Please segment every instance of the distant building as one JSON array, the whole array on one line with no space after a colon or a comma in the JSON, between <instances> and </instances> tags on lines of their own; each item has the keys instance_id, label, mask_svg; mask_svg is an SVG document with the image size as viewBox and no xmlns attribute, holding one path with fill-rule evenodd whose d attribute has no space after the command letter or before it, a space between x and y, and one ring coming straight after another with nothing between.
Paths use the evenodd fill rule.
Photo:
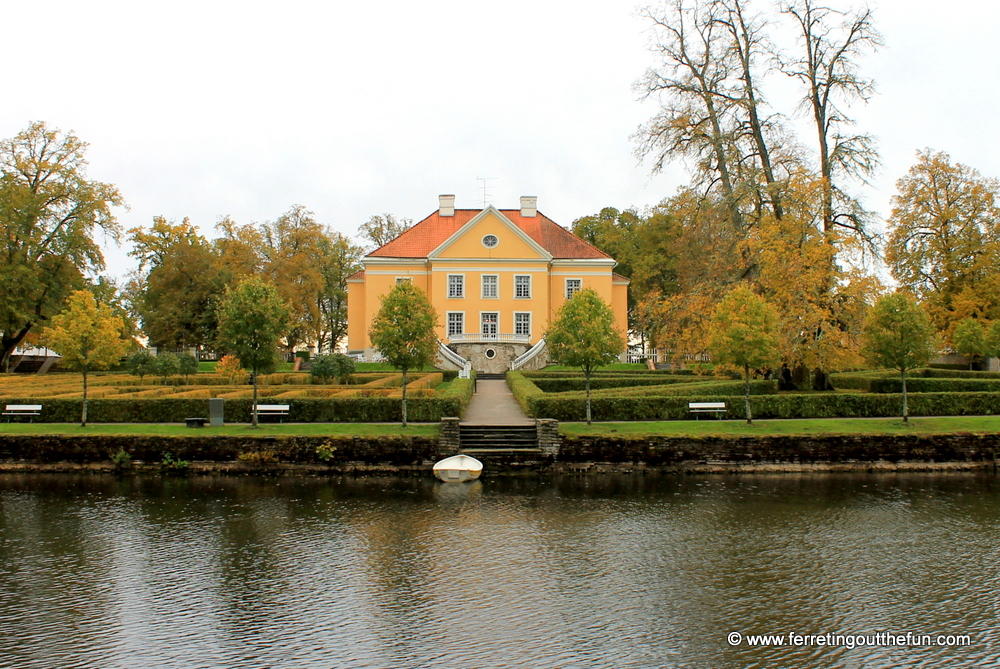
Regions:
<instances>
[{"instance_id":1,"label":"distant building","mask_svg":"<svg viewBox=\"0 0 1000 669\"><path fill-rule=\"evenodd\" d=\"M455 354L471 361L473 369L489 372L505 372L519 356L526 356L515 364L534 369L548 362L541 340L552 318L570 294L583 288L593 288L613 309L619 329L627 333L627 297L628 279L612 272L617 261L536 211L536 197L521 197L521 209L455 209L453 194L439 197L439 209L390 242L363 257L364 270L348 278L348 352L374 356L367 330L380 305L380 298L397 282L410 281L425 291L440 316L436 336ZM454 357L442 352L442 364Z\"/></svg>"}]
</instances>

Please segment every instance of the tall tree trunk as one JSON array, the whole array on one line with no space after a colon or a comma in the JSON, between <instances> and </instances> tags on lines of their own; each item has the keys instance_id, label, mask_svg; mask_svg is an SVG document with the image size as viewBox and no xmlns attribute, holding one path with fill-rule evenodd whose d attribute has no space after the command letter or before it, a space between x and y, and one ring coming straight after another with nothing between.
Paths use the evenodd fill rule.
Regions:
<instances>
[{"instance_id":1,"label":"tall tree trunk","mask_svg":"<svg viewBox=\"0 0 1000 669\"><path fill-rule=\"evenodd\" d=\"M749 374L749 365L745 365L744 368L745 394L745 409L747 424L752 425L752 420L750 399Z\"/></svg>"},{"instance_id":2,"label":"tall tree trunk","mask_svg":"<svg viewBox=\"0 0 1000 669\"><path fill-rule=\"evenodd\" d=\"M402 397L401 406L402 426L403 428L407 427L407 370L405 367L402 372Z\"/></svg>"},{"instance_id":3,"label":"tall tree trunk","mask_svg":"<svg viewBox=\"0 0 1000 669\"><path fill-rule=\"evenodd\" d=\"M83 380L83 399L82 404L81 427L86 427L88 414L88 387L87 370L82 370Z\"/></svg>"},{"instance_id":4,"label":"tall tree trunk","mask_svg":"<svg viewBox=\"0 0 1000 669\"><path fill-rule=\"evenodd\" d=\"M253 390L252 423L252 427L257 428L258 426L258 373L256 369L252 370L253 379Z\"/></svg>"},{"instance_id":5,"label":"tall tree trunk","mask_svg":"<svg viewBox=\"0 0 1000 669\"><path fill-rule=\"evenodd\" d=\"M592 425L591 402L591 371L589 367L584 369L585 375L586 399L586 420L588 425Z\"/></svg>"},{"instance_id":6,"label":"tall tree trunk","mask_svg":"<svg viewBox=\"0 0 1000 669\"><path fill-rule=\"evenodd\" d=\"M908 407L907 400L906 377L906 370L901 369L902 397L903 402L902 407L903 421L908 423Z\"/></svg>"}]
</instances>

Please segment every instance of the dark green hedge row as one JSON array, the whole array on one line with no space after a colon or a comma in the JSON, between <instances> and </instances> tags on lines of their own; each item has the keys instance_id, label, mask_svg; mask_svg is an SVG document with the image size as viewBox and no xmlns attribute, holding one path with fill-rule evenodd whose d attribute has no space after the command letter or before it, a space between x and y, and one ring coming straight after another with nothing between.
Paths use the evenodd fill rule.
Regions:
<instances>
[{"instance_id":1,"label":"dark green hedge row","mask_svg":"<svg viewBox=\"0 0 1000 669\"><path fill-rule=\"evenodd\" d=\"M691 378L663 375L648 377L641 377L636 375L622 377L618 376L596 376L591 378L591 390L644 386L659 386L680 383L689 383ZM585 391L586 381L582 374L578 376L558 378L547 378L535 377L531 379L540 390L550 393L557 392Z\"/></svg>"},{"instance_id":2,"label":"dark green hedge row","mask_svg":"<svg viewBox=\"0 0 1000 669\"><path fill-rule=\"evenodd\" d=\"M595 370L591 376L633 376L637 377L680 376L691 376L695 374L694 370L645 370ZM520 372L528 378L583 378L583 371L570 371L566 370L558 371L532 370Z\"/></svg>"},{"instance_id":3,"label":"dark green hedge row","mask_svg":"<svg viewBox=\"0 0 1000 669\"><path fill-rule=\"evenodd\" d=\"M751 397L751 409L755 418L881 417L900 416L902 404L901 395L891 394L832 393L818 394L759 395ZM592 419L602 421L695 419L686 405L692 401L718 401L727 403L725 418L735 419L744 418L744 401L742 396L719 395L714 396L598 398L592 400ZM917 393L909 395L910 415L984 415L1000 413L1000 393ZM584 398L569 398L527 393L524 403L530 416L568 421L585 420Z\"/></svg>"},{"instance_id":4,"label":"dark green hedge row","mask_svg":"<svg viewBox=\"0 0 1000 669\"><path fill-rule=\"evenodd\" d=\"M907 378L907 392L1000 392L1000 379L940 378ZM869 379L869 390L874 393L902 393L902 381L898 376L894 378L885 378Z\"/></svg>"},{"instance_id":5,"label":"dark green hedge row","mask_svg":"<svg viewBox=\"0 0 1000 669\"><path fill-rule=\"evenodd\" d=\"M401 419L401 398L377 397L319 399L315 398L261 399L260 404L290 404L288 422L395 422ZM182 422L189 417L208 417L208 399L156 398L152 399L95 399L88 402L88 421L98 423L167 423ZM467 403L460 385L454 393L446 392L439 397L407 399L408 419L415 422L432 422L446 416L461 416ZM5 399L6 404L43 404L41 422L76 422L80 420L82 399L50 399L38 400L29 398ZM252 399L225 399L225 421L230 422L250 422Z\"/></svg>"},{"instance_id":6,"label":"dark green hedge row","mask_svg":"<svg viewBox=\"0 0 1000 669\"><path fill-rule=\"evenodd\" d=\"M617 397L692 396L717 395L744 395L744 383L740 381L709 380L701 382L689 382L678 384L600 390L595 396L612 398ZM751 380L750 385L750 395L772 394L778 391L776 382L767 380ZM570 397L586 395L585 393L575 392Z\"/></svg>"},{"instance_id":7,"label":"dark green hedge row","mask_svg":"<svg viewBox=\"0 0 1000 669\"><path fill-rule=\"evenodd\" d=\"M1000 372L975 371L966 369L950 369L924 368L916 370L907 375L924 377L925 378L947 378L992 379L1000 379Z\"/></svg>"}]
</instances>

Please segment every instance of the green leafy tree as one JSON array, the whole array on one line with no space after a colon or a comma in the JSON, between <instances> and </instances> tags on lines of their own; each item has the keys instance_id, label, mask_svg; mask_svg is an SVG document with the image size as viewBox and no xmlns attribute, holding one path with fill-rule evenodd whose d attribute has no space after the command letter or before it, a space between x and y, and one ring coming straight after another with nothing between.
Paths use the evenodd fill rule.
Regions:
<instances>
[{"instance_id":1,"label":"green leafy tree","mask_svg":"<svg viewBox=\"0 0 1000 669\"><path fill-rule=\"evenodd\" d=\"M398 219L389 212L382 215L374 215L365 223L360 226L359 231L360 236L374 244L373 248L381 247L394 239L414 225L412 219L406 218Z\"/></svg>"},{"instance_id":2,"label":"green leafy tree","mask_svg":"<svg viewBox=\"0 0 1000 669\"><path fill-rule=\"evenodd\" d=\"M984 355L986 351L986 329L981 320L970 318L966 318L956 324L952 337L953 342L956 352L968 357L970 370L973 369L973 363L976 358Z\"/></svg>"},{"instance_id":3,"label":"green leafy tree","mask_svg":"<svg viewBox=\"0 0 1000 669\"><path fill-rule=\"evenodd\" d=\"M178 356L179 368L179 372L183 377L186 385L189 381L189 377L194 374L197 374L199 370L199 363L197 357L190 354L183 354Z\"/></svg>"},{"instance_id":4,"label":"green leafy tree","mask_svg":"<svg viewBox=\"0 0 1000 669\"><path fill-rule=\"evenodd\" d=\"M330 378L337 378L340 383L345 383L348 377L355 371L356 367L355 361L348 356L341 354L331 354L318 357L311 364L309 370L310 375L313 379L317 379L324 384L329 383Z\"/></svg>"},{"instance_id":5,"label":"green leafy tree","mask_svg":"<svg viewBox=\"0 0 1000 669\"><path fill-rule=\"evenodd\" d=\"M169 352L158 353L153 359L152 364L152 373L161 377L163 385L166 385L168 378L180 371L180 363L177 355Z\"/></svg>"},{"instance_id":6,"label":"green leafy tree","mask_svg":"<svg viewBox=\"0 0 1000 669\"><path fill-rule=\"evenodd\" d=\"M910 296L903 293L892 293L879 298L865 322L862 354L873 365L898 370L901 376L902 388L902 415L904 422L908 421L906 375L908 371L925 365L935 353L935 337L928 313Z\"/></svg>"},{"instance_id":7,"label":"green leafy tree","mask_svg":"<svg viewBox=\"0 0 1000 669\"><path fill-rule=\"evenodd\" d=\"M545 335L546 343L554 360L565 365L580 368L585 375L586 397L586 421L591 425L591 375L595 369L611 363L625 350L626 342L623 334L616 329L614 312L593 289L585 289L577 292L563 304Z\"/></svg>"},{"instance_id":8,"label":"green leafy tree","mask_svg":"<svg viewBox=\"0 0 1000 669\"><path fill-rule=\"evenodd\" d=\"M141 385L145 375L154 373L154 367L153 363L155 358L147 350L143 349L132 354L127 360L126 367L130 374L139 377Z\"/></svg>"},{"instance_id":9,"label":"green leafy tree","mask_svg":"<svg viewBox=\"0 0 1000 669\"><path fill-rule=\"evenodd\" d=\"M437 344L435 329L438 323L437 313L422 290L409 282L401 282L381 298L381 306L369 329L369 335L372 343L392 366L402 371L402 393L401 414L403 427L407 426L407 374L410 369L420 369L434 360Z\"/></svg>"},{"instance_id":10,"label":"green leafy tree","mask_svg":"<svg viewBox=\"0 0 1000 669\"><path fill-rule=\"evenodd\" d=\"M984 339L984 354L988 357L1000 357L1000 318L992 322L986 332Z\"/></svg>"},{"instance_id":11,"label":"green leafy tree","mask_svg":"<svg viewBox=\"0 0 1000 669\"><path fill-rule=\"evenodd\" d=\"M121 358L127 349L127 342L122 339L123 323L108 306L97 304L92 293L85 291L76 291L68 297L66 310L51 319L51 325L42 332L45 345L62 355L62 364L70 370L82 372L83 394L81 426L85 427L87 423L88 401L88 374L93 371L107 369Z\"/></svg>"},{"instance_id":12,"label":"green leafy tree","mask_svg":"<svg viewBox=\"0 0 1000 669\"><path fill-rule=\"evenodd\" d=\"M721 301L713 314L709 328L709 348L715 362L735 366L743 370L745 393L745 412L747 424L752 424L749 383L751 369L775 366L780 358L780 347L779 320L777 312L765 299L757 295L745 284L740 284L729 292Z\"/></svg>"},{"instance_id":13,"label":"green leafy tree","mask_svg":"<svg viewBox=\"0 0 1000 669\"><path fill-rule=\"evenodd\" d=\"M87 179L86 144L73 134L51 129L37 121L13 138L0 141L0 361L5 365L11 353L35 326L62 311L68 294L85 287L84 274L104 269L104 259L95 236L99 230L115 239L120 229L111 208L124 203L116 186Z\"/></svg>"},{"instance_id":14,"label":"green leafy tree","mask_svg":"<svg viewBox=\"0 0 1000 669\"><path fill-rule=\"evenodd\" d=\"M221 346L237 356L243 368L251 372L253 383L253 399L252 426L258 426L258 378L261 373L268 373L275 368L279 342L285 335L289 326L289 310L274 286L258 277L242 280L235 288L228 289L219 309L219 338Z\"/></svg>"}]
</instances>

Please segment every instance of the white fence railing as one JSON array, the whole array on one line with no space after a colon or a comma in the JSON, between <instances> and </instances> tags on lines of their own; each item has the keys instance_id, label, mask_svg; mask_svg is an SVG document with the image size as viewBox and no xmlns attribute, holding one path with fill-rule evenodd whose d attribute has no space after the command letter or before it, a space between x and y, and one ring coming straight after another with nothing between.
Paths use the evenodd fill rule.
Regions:
<instances>
[{"instance_id":1,"label":"white fence railing","mask_svg":"<svg viewBox=\"0 0 1000 669\"><path fill-rule=\"evenodd\" d=\"M442 357L460 367L459 378L470 378L471 370L471 362L449 348L440 340L438 340L439 347L438 351Z\"/></svg>"},{"instance_id":2,"label":"white fence railing","mask_svg":"<svg viewBox=\"0 0 1000 669\"><path fill-rule=\"evenodd\" d=\"M458 343L480 343L485 342L508 343L521 343L525 344L530 343L530 335L503 333L463 333L450 335L448 337L449 342L453 344Z\"/></svg>"},{"instance_id":3,"label":"white fence railing","mask_svg":"<svg viewBox=\"0 0 1000 669\"><path fill-rule=\"evenodd\" d=\"M540 339L537 343L520 356L519 356L512 361L510 367L511 371L515 371L521 368L525 364L530 361L538 355L545 349L546 345L545 339Z\"/></svg>"}]
</instances>

